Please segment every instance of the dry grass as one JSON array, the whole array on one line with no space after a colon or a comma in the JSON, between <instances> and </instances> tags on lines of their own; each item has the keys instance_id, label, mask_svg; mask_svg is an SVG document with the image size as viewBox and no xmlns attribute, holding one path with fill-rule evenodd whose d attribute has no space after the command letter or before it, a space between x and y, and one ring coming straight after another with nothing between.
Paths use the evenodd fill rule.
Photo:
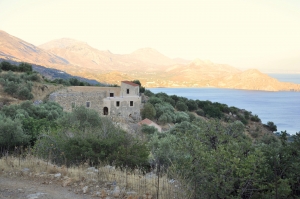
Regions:
<instances>
[{"instance_id":1,"label":"dry grass","mask_svg":"<svg viewBox=\"0 0 300 199\"><path fill-rule=\"evenodd\" d=\"M59 183L63 186L69 186L76 192L83 192L82 188L88 185L90 194L95 194L97 193L101 195L112 194L114 189L118 186L120 189L120 198L138 198L138 196L142 198L157 198L157 194L159 199L176 198L185 198L184 193L177 181L170 183L170 179L165 175L158 177L153 173L144 174L139 170L131 171L121 170L111 166L105 165L99 165L96 167L89 167L85 164L68 168L64 166L59 167L55 165L37 158L32 155L26 155L25 157L21 158L14 156L5 156L0 159L0 175L27 177L33 177L41 179L45 183L55 182Z\"/></svg>"},{"instance_id":2,"label":"dry grass","mask_svg":"<svg viewBox=\"0 0 300 199\"><path fill-rule=\"evenodd\" d=\"M37 100L43 100L47 98L51 93L56 91L64 87L63 86L63 85L46 84L37 82L34 82L33 85L32 89L32 93L34 96L34 101ZM40 88L44 86L48 86L43 89L45 90L43 90Z\"/></svg>"}]
</instances>

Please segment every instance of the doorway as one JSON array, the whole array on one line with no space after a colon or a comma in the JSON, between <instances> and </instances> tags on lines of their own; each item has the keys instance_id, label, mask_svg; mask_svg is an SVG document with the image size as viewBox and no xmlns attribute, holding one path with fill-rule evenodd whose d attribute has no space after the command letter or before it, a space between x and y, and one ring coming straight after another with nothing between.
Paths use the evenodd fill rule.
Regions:
<instances>
[{"instance_id":1,"label":"doorway","mask_svg":"<svg viewBox=\"0 0 300 199\"><path fill-rule=\"evenodd\" d=\"M104 107L103 110L103 115L108 115L108 107Z\"/></svg>"}]
</instances>

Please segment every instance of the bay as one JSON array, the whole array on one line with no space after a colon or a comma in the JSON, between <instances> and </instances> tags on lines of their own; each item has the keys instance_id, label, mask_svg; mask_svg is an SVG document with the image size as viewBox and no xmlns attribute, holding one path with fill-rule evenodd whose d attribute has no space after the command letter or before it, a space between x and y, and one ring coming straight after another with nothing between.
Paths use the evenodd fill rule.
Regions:
<instances>
[{"instance_id":1,"label":"bay","mask_svg":"<svg viewBox=\"0 0 300 199\"><path fill-rule=\"evenodd\" d=\"M269 73L268 75L279 80L280 81L285 82L289 82L293 83L300 84L300 74L287 74L273 73Z\"/></svg>"},{"instance_id":2,"label":"bay","mask_svg":"<svg viewBox=\"0 0 300 199\"><path fill-rule=\"evenodd\" d=\"M244 90L230 89L208 88L153 88L148 90L150 90L154 93L164 92L169 95L173 95L173 94L195 100L208 100L213 102L217 102L226 104L229 106L233 106L250 111L254 114L257 114L265 125L268 121L273 121L277 126L277 130L278 132L286 130L289 134L295 134L296 132L300 132L300 92L276 92L258 91Z\"/></svg>"}]
</instances>

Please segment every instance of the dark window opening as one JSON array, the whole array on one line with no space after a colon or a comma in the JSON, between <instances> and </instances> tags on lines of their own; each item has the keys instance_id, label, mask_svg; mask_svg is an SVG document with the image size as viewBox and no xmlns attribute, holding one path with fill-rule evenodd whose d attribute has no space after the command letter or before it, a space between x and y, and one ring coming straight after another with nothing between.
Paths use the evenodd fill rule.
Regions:
<instances>
[{"instance_id":1,"label":"dark window opening","mask_svg":"<svg viewBox=\"0 0 300 199\"><path fill-rule=\"evenodd\" d=\"M120 105L120 101L116 101L116 106L119 107Z\"/></svg>"},{"instance_id":2,"label":"dark window opening","mask_svg":"<svg viewBox=\"0 0 300 199\"><path fill-rule=\"evenodd\" d=\"M133 101L130 101L130 106L133 106Z\"/></svg>"},{"instance_id":3,"label":"dark window opening","mask_svg":"<svg viewBox=\"0 0 300 199\"><path fill-rule=\"evenodd\" d=\"M86 107L89 108L90 106L90 102L86 102Z\"/></svg>"},{"instance_id":4,"label":"dark window opening","mask_svg":"<svg viewBox=\"0 0 300 199\"><path fill-rule=\"evenodd\" d=\"M129 94L129 89L127 89L127 94Z\"/></svg>"},{"instance_id":5,"label":"dark window opening","mask_svg":"<svg viewBox=\"0 0 300 199\"><path fill-rule=\"evenodd\" d=\"M110 97L114 97L114 93L110 93Z\"/></svg>"},{"instance_id":6,"label":"dark window opening","mask_svg":"<svg viewBox=\"0 0 300 199\"><path fill-rule=\"evenodd\" d=\"M105 107L103 109L103 115L108 115L108 109L109 108Z\"/></svg>"}]
</instances>

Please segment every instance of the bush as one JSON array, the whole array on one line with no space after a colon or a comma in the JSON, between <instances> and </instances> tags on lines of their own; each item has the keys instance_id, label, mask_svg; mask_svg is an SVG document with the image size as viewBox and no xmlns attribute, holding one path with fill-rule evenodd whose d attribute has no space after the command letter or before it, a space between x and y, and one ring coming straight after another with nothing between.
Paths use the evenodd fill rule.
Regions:
<instances>
[{"instance_id":1,"label":"bush","mask_svg":"<svg viewBox=\"0 0 300 199\"><path fill-rule=\"evenodd\" d=\"M202 108L206 116L207 115L209 117L216 118L220 118L224 115L223 114L219 108L215 106L211 105L206 105Z\"/></svg>"},{"instance_id":2,"label":"bush","mask_svg":"<svg viewBox=\"0 0 300 199\"><path fill-rule=\"evenodd\" d=\"M277 131L277 126L273 123L275 122L269 121L267 124L267 125L272 132Z\"/></svg>"},{"instance_id":3,"label":"bush","mask_svg":"<svg viewBox=\"0 0 300 199\"><path fill-rule=\"evenodd\" d=\"M165 93L161 92L154 95L163 101L161 102L165 102L171 104L174 108L175 106L175 101Z\"/></svg>"},{"instance_id":4,"label":"bush","mask_svg":"<svg viewBox=\"0 0 300 199\"><path fill-rule=\"evenodd\" d=\"M20 77L27 81L29 81L40 82L41 80L38 74L39 73L30 73L26 74L20 75L22 76Z\"/></svg>"},{"instance_id":5,"label":"bush","mask_svg":"<svg viewBox=\"0 0 300 199\"><path fill-rule=\"evenodd\" d=\"M89 129L91 129L100 125L101 121L100 117L96 111L92 109L88 109L83 106L78 106L80 107L75 107L72 112L72 113L67 114L61 119L60 124L62 125L66 128L70 128L72 126L76 125L76 128L78 128L83 131Z\"/></svg>"},{"instance_id":6,"label":"bush","mask_svg":"<svg viewBox=\"0 0 300 199\"><path fill-rule=\"evenodd\" d=\"M17 95L17 92L19 87L18 83L12 82L7 82L4 88L4 92L5 92L14 97L18 96Z\"/></svg>"},{"instance_id":7,"label":"bush","mask_svg":"<svg viewBox=\"0 0 300 199\"><path fill-rule=\"evenodd\" d=\"M146 125L142 125L141 131L146 134L151 135L153 135L156 131L157 133L157 129L155 127Z\"/></svg>"},{"instance_id":8,"label":"bush","mask_svg":"<svg viewBox=\"0 0 300 199\"><path fill-rule=\"evenodd\" d=\"M23 72L32 72L32 65L31 65L27 63L20 63L18 69L18 71Z\"/></svg>"},{"instance_id":9,"label":"bush","mask_svg":"<svg viewBox=\"0 0 300 199\"><path fill-rule=\"evenodd\" d=\"M259 119L258 115L253 115L255 116L251 116L251 121L257 122L261 122L260 117Z\"/></svg>"},{"instance_id":10,"label":"bush","mask_svg":"<svg viewBox=\"0 0 300 199\"><path fill-rule=\"evenodd\" d=\"M238 113L237 118L245 125L249 124L248 123L248 122L243 115L239 114Z\"/></svg>"},{"instance_id":11,"label":"bush","mask_svg":"<svg viewBox=\"0 0 300 199\"><path fill-rule=\"evenodd\" d=\"M144 93L145 91L145 87L142 86L140 81L138 80L133 80L132 82L139 85L139 91L140 93Z\"/></svg>"},{"instance_id":12,"label":"bush","mask_svg":"<svg viewBox=\"0 0 300 199\"><path fill-rule=\"evenodd\" d=\"M3 85L4 89L4 91L13 97L23 100L30 99L34 98L31 92L32 86L32 82L28 80L38 80L35 78L39 78L39 76L35 73L29 75L23 74L20 76L10 71L8 73L1 76L0 81L1 85Z\"/></svg>"},{"instance_id":13,"label":"bush","mask_svg":"<svg viewBox=\"0 0 300 199\"><path fill-rule=\"evenodd\" d=\"M65 164L70 165L74 164L78 165L88 160L90 164L97 164L101 161L105 161L110 164L113 164L120 167L125 166L132 168L139 166L142 167L148 167L148 161L149 152L144 142L141 141L128 134L121 129L115 126L112 121L106 118L100 118L98 114L96 116L93 110L82 107L77 107L72 112L65 115L63 119L59 120L58 126L57 130L53 130L44 132L37 141L35 146L38 152L41 157L47 157L51 149L51 151L53 160L59 164Z\"/></svg>"},{"instance_id":14,"label":"bush","mask_svg":"<svg viewBox=\"0 0 300 199\"><path fill-rule=\"evenodd\" d=\"M150 97L150 99L148 101L148 103L151 103L153 105L164 102L159 98L155 96L154 96Z\"/></svg>"},{"instance_id":15,"label":"bush","mask_svg":"<svg viewBox=\"0 0 300 199\"><path fill-rule=\"evenodd\" d=\"M29 140L28 138L30 138L25 134L24 134L20 120L13 120L10 118L5 117L0 115L0 149L4 150L2 149L8 150L12 148L13 147L26 144Z\"/></svg>"},{"instance_id":16,"label":"bush","mask_svg":"<svg viewBox=\"0 0 300 199\"><path fill-rule=\"evenodd\" d=\"M197 103L193 100L188 100L186 103L187 107L188 105L188 110L191 111L197 110L198 108L198 107Z\"/></svg>"},{"instance_id":17,"label":"bush","mask_svg":"<svg viewBox=\"0 0 300 199\"><path fill-rule=\"evenodd\" d=\"M213 102L207 101L209 100L205 101L196 100L196 102L199 108L203 109L203 108L208 106L213 104L211 103Z\"/></svg>"},{"instance_id":18,"label":"bush","mask_svg":"<svg viewBox=\"0 0 300 199\"><path fill-rule=\"evenodd\" d=\"M250 118L251 112L247 111L244 111L244 116L246 120L249 120Z\"/></svg>"},{"instance_id":19,"label":"bush","mask_svg":"<svg viewBox=\"0 0 300 199\"><path fill-rule=\"evenodd\" d=\"M143 119L147 118L149 119L153 119L156 115L156 111L154 107L151 103L147 103L143 106L145 107L141 110L141 115Z\"/></svg>"},{"instance_id":20,"label":"bush","mask_svg":"<svg viewBox=\"0 0 300 199\"><path fill-rule=\"evenodd\" d=\"M18 96L17 94L18 99L24 100L28 100L33 99L33 95L29 90L28 88L24 87L22 88L20 88L22 89L18 91Z\"/></svg>"},{"instance_id":21,"label":"bush","mask_svg":"<svg viewBox=\"0 0 300 199\"><path fill-rule=\"evenodd\" d=\"M176 105L177 110L180 111L187 111L188 110L188 106L183 102L182 101L178 101Z\"/></svg>"},{"instance_id":22,"label":"bush","mask_svg":"<svg viewBox=\"0 0 300 199\"><path fill-rule=\"evenodd\" d=\"M196 111L196 114L200 116L204 116L205 114L203 110L201 109L200 109Z\"/></svg>"},{"instance_id":23,"label":"bush","mask_svg":"<svg viewBox=\"0 0 300 199\"><path fill-rule=\"evenodd\" d=\"M190 119L190 122L194 121L196 118L196 117L193 113L189 112L187 113Z\"/></svg>"},{"instance_id":24,"label":"bush","mask_svg":"<svg viewBox=\"0 0 300 199\"><path fill-rule=\"evenodd\" d=\"M3 61L1 64L1 69L5 71L9 71L9 70L13 71L14 69L13 68L14 66L8 62L7 61Z\"/></svg>"},{"instance_id":25,"label":"bush","mask_svg":"<svg viewBox=\"0 0 300 199\"><path fill-rule=\"evenodd\" d=\"M177 112L176 113L176 123L180 123L185 121L189 122L190 120L189 114L188 114L184 112L179 111Z\"/></svg>"},{"instance_id":26,"label":"bush","mask_svg":"<svg viewBox=\"0 0 300 199\"><path fill-rule=\"evenodd\" d=\"M174 114L175 111L173 106L168 103L162 102L164 103L157 103L155 104L156 114L156 118L158 118L163 114L175 115Z\"/></svg>"},{"instance_id":27,"label":"bush","mask_svg":"<svg viewBox=\"0 0 300 199\"><path fill-rule=\"evenodd\" d=\"M145 89L144 95L149 96L147 97L151 97L155 95L154 93L147 89Z\"/></svg>"}]
</instances>

